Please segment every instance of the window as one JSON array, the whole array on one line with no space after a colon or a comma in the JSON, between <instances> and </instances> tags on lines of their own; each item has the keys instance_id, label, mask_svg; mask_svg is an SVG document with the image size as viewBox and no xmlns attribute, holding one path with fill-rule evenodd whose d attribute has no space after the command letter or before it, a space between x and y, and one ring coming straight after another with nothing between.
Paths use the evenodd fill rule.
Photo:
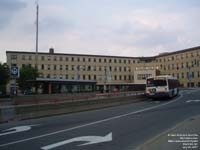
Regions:
<instances>
[{"instance_id":1,"label":"window","mask_svg":"<svg viewBox=\"0 0 200 150\"><path fill-rule=\"evenodd\" d=\"M91 66L88 66L87 71L90 71L91 70Z\"/></svg>"},{"instance_id":2,"label":"window","mask_svg":"<svg viewBox=\"0 0 200 150\"><path fill-rule=\"evenodd\" d=\"M109 59L109 63L112 63L112 59Z\"/></svg>"},{"instance_id":3,"label":"window","mask_svg":"<svg viewBox=\"0 0 200 150\"><path fill-rule=\"evenodd\" d=\"M55 55L54 57L54 61L57 61L57 57Z\"/></svg>"},{"instance_id":4,"label":"window","mask_svg":"<svg viewBox=\"0 0 200 150\"><path fill-rule=\"evenodd\" d=\"M174 64L172 64L172 69L174 69Z\"/></svg>"},{"instance_id":5,"label":"window","mask_svg":"<svg viewBox=\"0 0 200 150\"><path fill-rule=\"evenodd\" d=\"M184 68L184 64L182 62L181 64L181 68Z\"/></svg>"},{"instance_id":6,"label":"window","mask_svg":"<svg viewBox=\"0 0 200 150\"><path fill-rule=\"evenodd\" d=\"M83 62L85 62L85 58L83 58Z\"/></svg>"},{"instance_id":7,"label":"window","mask_svg":"<svg viewBox=\"0 0 200 150\"><path fill-rule=\"evenodd\" d=\"M184 73L182 73L182 78L184 78Z\"/></svg>"},{"instance_id":8,"label":"window","mask_svg":"<svg viewBox=\"0 0 200 150\"><path fill-rule=\"evenodd\" d=\"M45 59L45 57L43 56L41 56L41 60L44 61Z\"/></svg>"},{"instance_id":9,"label":"window","mask_svg":"<svg viewBox=\"0 0 200 150\"><path fill-rule=\"evenodd\" d=\"M78 63L80 60L79 56L77 59Z\"/></svg>"},{"instance_id":10,"label":"window","mask_svg":"<svg viewBox=\"0 0 200 150\"><path fill-rule=\"evenodd\" d=\"M167 84L166 80L164 80L158 79L160 80L155 80L152 78L148 79L147 80L147 87L156 86L166 86Z\"/></svg>"},{"instance_id":11,"label":"window","mask_svg":"<svg viewBox=\"0 0 200 150\"><path fill-rule=\"evenodd\" d=\"M69 60L67 56L65 59L65 61L68 61Z\"/></svg>"},{"instance_id":12,"label":"window","mask_svg":"<svg viewBox=\"0 0 200 150\"><path fill-rule=\"evenodd\" d=\"M62 70L62 65L60 65L60 70Z\"/></svg>"},{"instance_id":13,"label":"window","mask_svg":"<svg viewBox=\"0 0 200 150\"><path fill-rule=\"evenodd\" d=\"M29 60L32 60L32 56L29 56Z\"/></svg>"},{"instance_id":14,"label":"window","mask_svg":"<svg viewBox=\"0 0 200 150\"><path fill-rule=\"evenodd\" d=\"M108 60L104 59L104 63L108 62L106 61Z\"/></svg>"},{"instance_id":15,"label":"window","mask_svg":"<svg viewBox=\"0 0 200 150\"><path fill-rule=\"evenodd\" d=\"M94 58L94 62L96 62L96 58Z\"/></svg>"},{"instance_id":16,"label":"window","mask_svg":"<svg viewBox=\"0 0 200 150\"><path fill-rule=\"evenodd\" d=\"M49 55L48 57L48 61L51 61L51 57Z\"/></svg>"},{"instance_id":17,"label":"window","mask_svg":"<svg viewBox=\"0 0 200 150\"><path fill-rule=\"evenodd\" d=\"M101 58L99 58L99 62L101 62Z\"/></svg>"},{"instance_id":18,"label":"window","mask_svg":"<svg viewBox=\"0 0 200 150\"><path fill-rule=\"evenodd\" d=\"M126 77L127 76L124 76L124 80L127 80Z\"/></svg>"},{"instance_id":19,"label":"window","mask_svg":"<svg viewBox=\"0 0 200 150\"><path fill-rule=\"evenodd\" d=\"M44 70L44 64L42 64L41 67L42 70Z\"/></svg>"},{"instance_id":20,"label":"window","mask_svg":"<svg viewBox=\"0 0 200 150\"><path fill-rule=\"evenodd\" d=\"M179 79L179 73L177 73L177 79Z\"/></svg>"},{"instance_id":21,"label":"window","mask_svg":"<svg viewBox=\"0 0 200 150\"><path fill-rule=\"evenodd\" d=\"M88 62L91 62L91 58L88 58Z\"/></svg>"},{"instance_id":22,"label":"window","mask_svg":"<svg viewBox=\"0 0 200 150\"><path fill-rule=\"evenodd\" d=\"M93 70L96 71L96 66L93 66Z\"/></svg>"},{"instance_id":23,"label":"window","mask_svg":"<svg viewBox=\"0 0 200 150\"><path fill-rule=\"evenodd\" d=\"M88 80L91 80L91 75L88 75Z\"/></svg>"},{"instance_id":24,"label":"window","mask_svg":"<svg viewBox=\"0 0 200 150\"><path fill-rule=\"evenodd\" d=\"M74 69L74 65L72 65L71 68L72 72Z\"/></svg>"},{"instance_id":25,"label":"window","mask_svg":"<svg viewBox=\"0 0 200 150\"><path fill-rule=\"evenodd\" d=\"M121 59L119 59L119 63L121 63Z\"/></svg>"},{"instance_id":26,"label":"window","mask_svg":"<svg viewBox=\"0 0 200 150\"><path fill-rule=\"evenodd\" d=\"M117 63L117 61L118 60L114 59L114 63Z\"/></svg>"},{"instance_id":27,"label":"window","mask_svg":"<svg viewBox=\"0 0 200 150\"><path fill-rule=\"evenodd\" d=\"M22 55L22 60L25 60L25 55Z\"/></svg>"},{"instance_id":28,"label":"window","mask_svg":"<svg viewBox=\"0 0 200 150\"><path fill-rule=\"evenodd\" d=\"M102 69L100 65L99 67L99 71L103 70Z\"/></svg>"},{"instance_id":29,"label":"window","mask_svg":"<svg viewBox=\"0 0 200 150\"><path fill-rule=\"evenodd\" d=\"M54 65L54 70L56 70L56 65Z\"/></svg>"},{"instance_id":30,"label":"window","mask_svg":"<svg viewBox=\"0 0 200 150\"><path fill-rule=\"evenodd\" d=\"M126 67L124 67L124 72L126 72Z\"/></svg>"},{"instance_id":31,"label":"window","mask_svg":"<svg viewBox=\"0 0 200 150\"><path fill-rule=\"evenodd\" d=\"M122 70L120 66L119 69L120 73Z\"/></svg>"},{"instance_id":32,"label":"window","mask_svg":"<svg viewBox=\"0 0 200 150\"><path fill-rule=\"evenodd\" d=\"M66 67L66 70L68 70L68 65L64 66Z\"/></svg>"},{"instance_id":33,"label":"window","mask_svg":"<svg viewBox=\"0 0 200 150\"><path fill-rule=\"evenodd\" d=\"M189 67L189 63L187 61L186 63L186 67L188 68Z\"/></svg>"},{"instance_id":34,"label":"window","mask_svg":"<svg viewBox=\"0 0 200 150\"><path fill-rule=\"evenodd\" d=\"M86 69L86 66L84 64L83 66L83 71L87 70Z\"/></svg>"},{"instance_id":35,"label":"window","mask_svg":"<svg viewBox=\"0 0 200 150\"><path fill-rule=\"evenodd\" d=\"M50 70L50 64L48 64L48 70Z\"/></svg>"},{"instance_id":36,"label":"window","mask_svg":"<svg viewBox=\"0 0 200 150\"><path fill-rule=\"evenodd\" d=\"M126 64L126 60L124 60L125 65Z\"/></svg>"},{"instance_id":37,"label":"window","mask_svg":"<svg viewBox=\"0 0 200 150\"><path fill-rule=\"evenodd\" d=\"M114 71L117 71L117 67L114 67Z\"/></svg>"},{"instance_id":38,"label":"window","mask_svg":"<svg viewBox=\"0 0 200 150\"><path fill-rule=\"evenodd\" d=\"M77 65L76 70L79 71L80 71L80 67L81 69L80 65Z\"/></svg>"},{"instance_id":39,"label":"window","mask_svg":"<svg viewBox=\"0 0 200 150\"><path fill-rule=\"evenodd\" d=\"M129 75L129 80L131 80L131 75Z\"/></svg>"},{"instance_id":40,"label":"window","mask_svg":"<svg viewBox=\"0 0 200 150\"><path fill-rule=\"evenodd\" d=\"M71 59L72 63L74 61L74 57L72 57Z\"/></svg>"},{"instance_id":41,"label":"window","mask_svg":"<svg viewBox=\"0 0 200 150\"><path fill-rule=\"evenodd\" d=\"M67 80L69 78L67 73L65 77Z\"/></svg>"},{"instance_id":42,"label":"window","mask_svg":"<svg viewBox=\"0 0 200 150\"><path fill-rule=\"evenodd\" d=\"M170 64L168 64L168 70L170 70Z\"/></svg>"},{"instance_id":43,"label":"window","mask_svg":"<svg viewBox=\"0 0 200 150\"><path fill-rule=\"evenodd\" d=\"M11 55L11 59L14 60L18 59L17 58L17 55Z\"/></svg>"},{"instance_id":44,"label":"window","mask_svg":"<svg viewBox=\"0 0 200 150\"><path fill-rule=\"evenodd\" d=\"M192 72L192 78L194 78L194 72Z\"/></svg>"},{"instance_id":45,"label":"window","mask_svg":"<svg viewBox=\"0 0 200 150\"><path fill-rule=\"evenodd\" d=\"M64 58L60 57L60 61L63 61L63 59Z\"/></svg>"},{"instance_id":46,"label":"window","mask_svg":"<svg viewBox=\"0 0 200 150\"><path fill-rule=\"evenodd\" d=\"M116 76L115 74L114 79L117 80L117 75Z\"/></svg>"},{"instance_id":47,"label":"window","mask_svg":"<svg viewBox=\"0 0 200 150\"><path fill-rule=\"evenodd\" d=\"M121 74L119 77L119 80L122 80Z\"/></svg>"},{"instance_id":48,"label":"window","mask_svg":"<svg viewBox=\"0 0 200 150\"><path fill-rule=\"evenodd\" d=\"M112 66L111 67L110 65L109 70L112 71Z\"/></svg>"},{"instance_id":49,"label":"window","mask_svg":"<svg viewBox=\"0 0 200 150\"><path fill-rule=\"evenodd\" d=\"M94 80L96 80L96 75L94 75Z\"/></svg>"}]
</instances>

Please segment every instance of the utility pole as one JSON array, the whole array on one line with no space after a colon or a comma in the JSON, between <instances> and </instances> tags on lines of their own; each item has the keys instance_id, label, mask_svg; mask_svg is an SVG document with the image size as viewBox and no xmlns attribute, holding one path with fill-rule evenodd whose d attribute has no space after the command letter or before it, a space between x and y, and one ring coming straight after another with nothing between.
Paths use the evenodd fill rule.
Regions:
<instances>
[{"instance_id":1,"label":"utility pole","mask_svg":"<svg viewBox=\"0 0 200 150\"><path fill-rule=\"evenodd\" d=\"M35 62L35 67L37 70L38 66L38 31L39 17L39 5L37 0L36 2L36 49Z\"/></svg>"}]
</instances>

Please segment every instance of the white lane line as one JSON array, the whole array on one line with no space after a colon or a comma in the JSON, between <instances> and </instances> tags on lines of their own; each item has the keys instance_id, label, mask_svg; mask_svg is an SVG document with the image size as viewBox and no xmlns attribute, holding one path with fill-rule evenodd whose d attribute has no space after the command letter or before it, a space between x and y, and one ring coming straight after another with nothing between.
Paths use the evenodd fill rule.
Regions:
<instances>
[{"instance_id":1,"label":"white lane line","mask_svg":"<svg viewBox=\"0 0 200 150\"><path fill-rule=\"evenodd\" d=\"M21 140L11 142L3 144L0 145L0 147L3 147L15 144L24 142L37 139L42 138L44 137L53 135L69 131L85 127L93 125L98 124L120 118L132 115L146 111L160 107L164 106L177 101L181 98L182 98L182 95L175 100L170 101L166 103L151 107L136 111L128 113L121 115L116 116L101 120L92 122L90 123L85 124L70 128L57 131L50 133L45 134L33 137Z\"/></svg>"},{"instance_id":2,"label":"white lane line","mask_svg":"<svg viewBox=\"0 0 200 150\"><path fill-rule=\"evenodd\" d=\"M186 103L195 102L200 102L200 100L187 100Z\"/></svg>"}]
</instances>

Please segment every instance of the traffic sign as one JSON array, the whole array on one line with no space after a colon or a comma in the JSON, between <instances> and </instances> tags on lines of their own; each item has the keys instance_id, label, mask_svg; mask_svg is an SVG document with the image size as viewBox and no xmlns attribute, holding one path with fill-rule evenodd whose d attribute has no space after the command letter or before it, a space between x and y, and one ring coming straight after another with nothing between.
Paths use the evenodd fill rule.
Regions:
<instances>
[{"instance_id":1,"label":"traffic sign","mask_svg":"<svg viewBox=\"0 0 200 150\"><path fill-rule=\"evenodd\" d=\"M19 77L19 70L17 66L12 66L11 68L11 72L10 73L11 77L16 77L14 78Z\"/></svg>"}]
</instances>

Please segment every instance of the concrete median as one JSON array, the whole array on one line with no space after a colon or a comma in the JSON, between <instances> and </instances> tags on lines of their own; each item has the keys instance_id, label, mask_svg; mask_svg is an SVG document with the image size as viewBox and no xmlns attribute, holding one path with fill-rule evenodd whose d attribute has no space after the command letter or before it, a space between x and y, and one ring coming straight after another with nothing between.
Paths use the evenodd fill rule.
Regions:
<instances>
[{"instance_id":1,"label":"concrete median","mask_svg":"<svg viewBox=\"0 0 200 150\"><path fill-rule=\"evenodd\" d=\"M17 105L1 106L0 122L6 122L14 120L21 120L35 118L49 116L61 114L77 112L90 110L121 105L126 104L132 103L145 100L146 98L143 94L139 93L141 94L129 94L125 96L124 95L118 96L120 95L114 96L106 96L95 98L87 99L83 99L72 101L66 100L68 101L56 101L44 103L31 104Z\"/></svg>"}]
</instances>

